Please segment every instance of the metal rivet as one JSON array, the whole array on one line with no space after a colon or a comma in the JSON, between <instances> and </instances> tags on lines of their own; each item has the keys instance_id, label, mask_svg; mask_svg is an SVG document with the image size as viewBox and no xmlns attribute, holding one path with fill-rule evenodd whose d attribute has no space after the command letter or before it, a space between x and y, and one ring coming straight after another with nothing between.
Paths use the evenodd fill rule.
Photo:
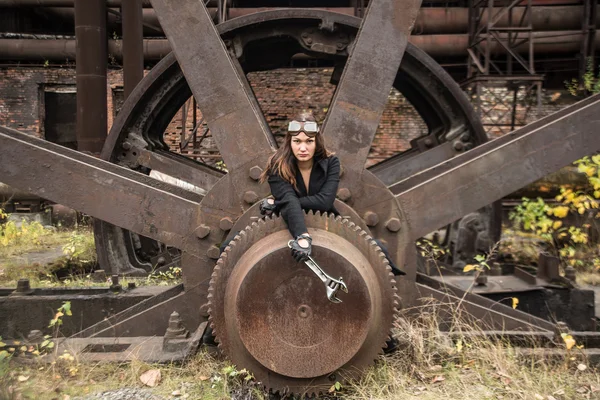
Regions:
<instances>
[{"instance_id":1,"label":"metal rivet","mask_svg":"<svg viewBox=\"0 0 600 400\"><path fill-rule=\"evenodd\" d=\"M209 235L211 230L209 226L203 224L196 228L195 232L196 236L200 239L204 239L205 238Z\"/></svg>"},{"instance_id":2,"label":"metal rivet","mask_svg":"<svg viewBox=\"0 0 600 400\"><path fill-rule=\"evenodd\" d=\"M458 141L456 142L455 142L453 146L456 151L462 151L464 146L463 147L463 143L459 141Z\"/></svg>"},{"instance_id":3,"label":"metal rivet","mask_svg":"<svg viewBox=\"0 0 600 400\"><path fill-rule=\"evenodd\" d=\"M465 133L461 135L460 139L462 142L466 142L470 141L471 137L472 136L468 133Z\"/></svg>"},{"instance_id":4,"label":"metal rivet","mask_svg":"<svg viewBox=\"0 0 600 400\"><path fill-rule=\"evenodd\" d=\"M388 230L392 232L397 232L399 231L401 227L401 223L399 219L397 218L390 218L386 223L385 225Z\"/></svg>"},{"instance_id":5,"label":"metal rivet","mask_svg":"<svg viewBox=\"0 0 600 400\"><path fill-rule=\"evenodd\" d=\"M343 43L337 43L337 48L339 49L343 49L344 45Z\"/></svg>"},{"instance_id":6,"label":"metal rivet","mask_svg":"<svg viewBox=\"0 0 600 400\"><path fill-rule=\"evenodd\" d=\"M157 263L158 266L164 266L166 264L166 260L164 256L163 258L162 256L158 258Z\"/></svg>"},{"instance_id":7,"label":"metal rivet","mask_svg":"<svg viewBox=\"0 0 600 400\"><path fill-rule=\"evenodd\" d=\"M338 190L337 195L337 196L341 201L346 202L351 199L351 193L349 189L347 188L342 188Z\"/></svg>"},{"instance_id":8,"label":"metal rivet","mask_svg":"<svg viewBox=\"0 0 600 400\"><path fill-rule=\"evenodd\" d=\"M130 142L126 141L122 143L122 148L125 150L130 150L132 146Z\"/></svg>"},{"instance_id":9,"label":"metal rivet","mask_svg":"<svg viewBox=\"0 0 600 400\"><path fill-rule=\"evenodd\" d=\"M433 146L434 144L433 140L430 138L426 138L424 141L424 145L429 148Z\"/></svg>"},{"instance_id":10,"label":"metal rivet","mask_svg":"<svg viewBox=\"0 0 600 400\"><path fill-rule=\"evenodd\" d=\"M364 215L364 217L363 218L367 226L372 227L376 226L379 222L379 218L377 213L371 211L367 211Z\"/></svg>"},{"instance_id":11,"label":"metal rivet","mask_svg":"<svg viewBox=\"0 0 600 400\"><path fill-rule=\"evenodd\" d=\"M218 259L220 256L220 249L216 245L212 245L207 251L207 256L212 259Z\"/></svg>"},{"instance_id":12,"label":"metal rivet","mask_svg":"<svg viewBox=\"0 0 600 400\"><path fill-rule=\"evenodd\" d=\"M249 173L250 178L256 181L258 181L263 171L264 170L260 167L258 166L254 166L250 168Z\"/></svg>"},{"instance_id":13,"label":"metal rivet","mask_svg":"<svg viewBox=\"0 0 600 400\"><path fill-rule=\"evenodd\" d=\"M259 196L253 191L246 191L243 196L244 201L249 204L253 204L255 203L259 200Z\"/></svg>"},{"instance_id":14,"label":"metal rivet","mask_svg":"<svg viewBox=\"0 0 600 400\"><path fill-rule=\"evenodd\" d=\"M306 41L307 44L312 44L313 41L312 38L307 38Z\"/></svg>"},{"instance_id":15,"label":"metal rivet","mask_svg":"<svg viewBox=\"0 0 600 400\"><path fill-rule=\"evenodd\" d=\"M233 226L233 222L231 218L229 217L225 217L220 220L219 225L220 229L224 230L225 231L229 231Z\"/></svg>"}]
</instances>

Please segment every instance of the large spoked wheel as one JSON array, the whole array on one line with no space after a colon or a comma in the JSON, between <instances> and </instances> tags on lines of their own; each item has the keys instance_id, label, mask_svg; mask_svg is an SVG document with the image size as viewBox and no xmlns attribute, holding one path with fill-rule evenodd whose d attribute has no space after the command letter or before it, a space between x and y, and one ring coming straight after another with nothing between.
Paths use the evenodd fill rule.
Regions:
<instances>
[{"instance_id":1,"label":"large spoked wheel","mask_svg":"<svg viewBox=\"0 0 600 400\"><path fill-rule=\"evenodd\" d=\"M461 146L453 146L451 150L438 151L441 161L486 141L486 135L469 101L455 82L439 65L423 52L409 44L393 86L415 107L427 126L428 134L416 141L414 147L371 168L372 172L385 184L389 186L427 167L419 160L418 155L453 141L461 141ZM324 11L299 9L258 13L229 21L217 27L226 43L231 43L245 72L266 70L286 65L293 54L304 52L316 58L335 60L341 66L347 57L347 47L356 35L360 19ZM104 159L147 173L151 169L138 163L139 154L132 153L131 144L136 144L150 152L167 158L178 166L179 174L175 176L185 181L187 176L204 175L202 189L208 191L224 173L170 151L162 137L169 123L191 94L190 90L172 52L164 58L142 81L125 103L111 130L102 155ZM178 263L177 253L151 240L138 236L106 223L96 222L95 233L99 262L103 268L114 273L144 274L167 260ZM334 55L318 51L319 47L308 46L304 37L308 33L320 33L321 40L344 40L343 48ZM334 24L335 34L322 29L324 20Z\"/></svg>"}]
</instances>

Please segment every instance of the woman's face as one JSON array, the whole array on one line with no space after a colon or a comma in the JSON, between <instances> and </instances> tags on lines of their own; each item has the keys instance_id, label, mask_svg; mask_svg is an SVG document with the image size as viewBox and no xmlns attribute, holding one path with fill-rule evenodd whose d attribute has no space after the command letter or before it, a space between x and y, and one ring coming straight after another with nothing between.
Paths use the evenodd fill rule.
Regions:
<instances>
[{"instance_id":1,"label":"woman's face","mask_svg":"<svg viewBox=\"0 0 600 400\"><path fill-rule=\"evenodd\" d=\"M307 136L304 132L301 132L297 135L291 137L291 147L294 155L298 161L310 161L314 156L315 151L316 147L316 138Z\"/></svg>"}]
</instances>

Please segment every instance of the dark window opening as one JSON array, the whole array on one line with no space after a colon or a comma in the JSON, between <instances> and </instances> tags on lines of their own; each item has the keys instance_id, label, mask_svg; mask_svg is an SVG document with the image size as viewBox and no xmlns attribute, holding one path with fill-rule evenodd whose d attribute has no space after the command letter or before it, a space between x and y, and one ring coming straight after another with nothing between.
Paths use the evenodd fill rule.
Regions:
<instances>
[{"instance_id":1,"label":"dark window opening","mask_svg":"<svg viewBox=\"0 0 600 400\"><path fill-rule=\"evenodd\" d=\"M77 149L76 128L76 112L77 108L76 97L76 93L72 91L56 90L46 90L44 94L45 113L44 120L44 130L46 140L73 149Z\"/></svg>"}]
</instances>

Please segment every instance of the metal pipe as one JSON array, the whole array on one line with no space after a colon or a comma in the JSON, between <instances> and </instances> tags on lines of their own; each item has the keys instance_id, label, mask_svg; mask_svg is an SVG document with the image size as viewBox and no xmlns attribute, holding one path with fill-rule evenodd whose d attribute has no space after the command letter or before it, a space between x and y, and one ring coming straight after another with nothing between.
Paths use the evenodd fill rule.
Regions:
<instances>
[{"instance_id":1,"label":"metal pipe","mask_svg":"<svg viewBox=\"0 0 600 400\"><path fill-rule=\"evenodd\" d=\"M43 62L47 60L58 61L73 60L75 56L75 40L69 39L41 40L33 39L0 39L0 59L4 60L37 61ZM468 35L423 35L411 36L410 42L434 57L465 57L467 53ZM556 32L538 32L534 33L535 41L535 52L539 54L563 54L578 53L580 49L581 37L581 31L558 31ZM149 61L159 60L171 51L169 43L166 39L144 39L143 44L144 60ZM123 44L121 40L108 40L108 52L118 60L122 60ZM504 54L504 50L498 45L494 45L491 50L494 54ZM600 50L600 32L596 32L595 48ZM516 49L523 54L528 51L528 45L524 44Z\"/></svg>"},{"instance_id":2,"label":"metal pipe","mask_svg":"<svg viewBox=\"0 0 600 400\"><path fill-rule=\"evenodd\" d=\"M413 30L413 35L420 34L455 34L468 32L468 8L421 8ZM581 29L581 21L583 14L583 6L541 6L532 8L532 25L534 30L541 31L566 30L576 30ZM228 19L240 17L250 14L274 9L272 8L228 8ZM66 21L72 21L72 9L53 7L45 10ZM155 11L151 9L143 9L143 16L144 24L151 26L160 27ZM108 18L108 26L110 31L118 31L119 23L117 16L110 14ZM334 12L347 15L354 15L354 8L321 8ZM519 20L527 7L514 7L513 12L513 20ZM505 14L495 26L500 27L509 26L508 14ZM157 31L146 27L145 34L154 36L162 34L162 30ZM216 21L217 13L217 8L209 8L212 19ZM487 13L483 13L481 25L485 25L487 21ZM600 27L600 14L596 18L596 26ZM501 9L494 8L494 15Z\"/></svg>"},{"instance_id":3,"label":"metal pipe","mask_svg":"<svg viewBox=\"0 0 600 400\"><path fill-rule=\"evenodd\" d=\"M0 8L17 7L35 7L39 6L48 7L74 7L75 0L0 0ZM106 0L106 7L121 7L124 0ZM141 0L141 3L144 8L151 8L152 6L150 0ZM216 6L218 0L209 0L208 5L212 7ZM230 5L231 0L227 1Z\"/></svg>"},{"instance_id":4,"label":"metal pipe","mask_svg":"<svg viewBox=\"0 0 600 400\"><path fill-rule=\"evenodd\" d=\"M76 58L78 61L76 65L77 105L76 134L78 146L78 150L90 152L96 154L101 152L107 132L107 58L106 13L106 0L76 0L75 7Z\"/></svg>"},{"instance_id":5,"label":"metal pipe","mask_svg":"<svg viewBox=\"0 0 600 400\"><path fill-rule=\"evenodd\" d=\"M121 8L122 16L123 45L124 95L126 99L138 83L143 78L144 68L142 7L142 0L130 0L123 3Z\"/></svg>"}]
</instances>

